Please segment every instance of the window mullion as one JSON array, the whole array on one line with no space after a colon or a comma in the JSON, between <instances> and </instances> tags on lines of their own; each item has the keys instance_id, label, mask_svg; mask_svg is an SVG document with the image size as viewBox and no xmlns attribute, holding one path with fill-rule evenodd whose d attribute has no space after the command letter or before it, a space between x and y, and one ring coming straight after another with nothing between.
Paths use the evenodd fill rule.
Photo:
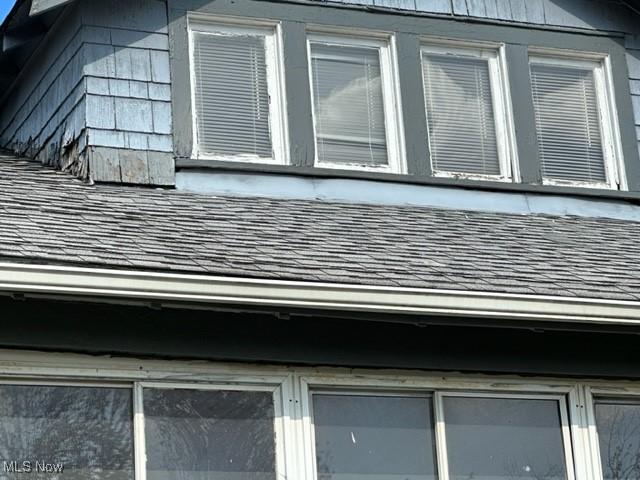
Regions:
<instances>
[{"instance_id":1,"label":"window mullion","mask_svg":"<svg viewBox=\"0 0 640 480\"><path fill-rule=\"evenodd\" d=\"M278 474L278 478L290 479L299 478L298 471L299 469L296 425L298 416L296 412L296 400L294 399L293 384L291 377L288 377L274 392L275 425L276 445L276 469Z\"/></svg>"},{"instance_id":2,"label":"window mullion","mask_svg":"<svg viewBox=\"0 0 640 480\"><path fill-rule=\"evenodd\" d=\"M143 388L141 383L135 383L133 390L133 406L134 420L133 424L134 436L134 454L135 476L135 480L146 480L146 450L145 425L143 399Z\"/></svg>"},{"instance_id":3,"label":"window mullion","mask_svg":"<svg viewBox=\"0 0 640 480\"><path fill-rule=\"evenodd\" d=\"M582 455L583 449L580 432L582 431L581 412L578 410L584 410L582 402L575 402L570 394L568 400L571 408L567 409L567 398L560 402L560 413L563 441L565 448L566 470L567 480L588 480L582 476L582 466L579 459Z\"/></svg>"},{"instance_id":4,"label":"window mullion","mask_svg":"<svg viewBox=\"0 0 640 480\"><path fill-rule=\"evenodd\" d=\"M435 392L433 397L435 422L435 433L436 451L438 474L438 480L449 480L449 475L446 438L445 423L443 399L443 394L439 392Z\"/></svg>"},{"instance_id":5,"label":"window mullion","mask_svg":"<svg viewBox=\"0 0 640 480\"><path fill-rule=\"evenodd\" d=\"M293 397L296 404L297 422L297 437L301 446L298 457L299 465L300 479L305 480L317 480L316 457L315 434L309 386L306 380L296 376L295 388Z\"/></svg>"},{"instance_id":6,"label":"window mullion","mask_svg":"<svg viewBox=\"0 0 640 480\"><path fill-rule=\"evenodd\" d=\"M538 153L538 144L536 132L535 113L531 84L528 47L524 45L514 44L505 44L505 56L508 67L508 75L512 105L514 127L517 149L518 169L522 183L537 184L542 184L541 165Z\"/></svg>"},{"instance_id":7,"label":"window mullion","mask_svg":"<svg viewBox=\"0 0 640 480\"><path fill-rule=\"evenodd\" d=\"M428 177L432 175L428 137L427 121L424 103L415 99L421 97L423 89L423 75L421 63L421 43L419 35L400 32L396 34L395 41L397 56L398 71L402 73L399 79L399 83L402 117L398 121L403 121L404 139L404 147L406 159L407 174L423 177Z\"/></svg>"},{"instance_id":8,"label":"window mullion","mask_svg":"<svg viewBox=\"0 0 640 480\"><path fill-rule=\"evenodd\" d=\"M585 466L586 470L583 478L577 478L577 480L603 480L603 472L601 460L594 405L594 400L593 395L589 386L579 386L581 394L582 402L584 406L581 419L582 424L583 446L584 449L580 457L576 457L576 461L582 460L582 462Z\"/></svg>"}]
</instances>

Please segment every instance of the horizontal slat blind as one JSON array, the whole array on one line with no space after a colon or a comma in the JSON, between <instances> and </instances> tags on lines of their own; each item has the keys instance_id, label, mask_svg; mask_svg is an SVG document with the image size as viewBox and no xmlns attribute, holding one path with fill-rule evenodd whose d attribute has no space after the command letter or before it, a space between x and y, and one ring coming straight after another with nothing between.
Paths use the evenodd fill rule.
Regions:
<instances>
[{"instance_id":1,"label":"horizontal slat blind","mask_svg":"<svg viewBox=\"0 0 640 480\"><path fill-rule=\"evenodd\" d=\"M456 56L433 55L425 53L423 57L423 73L431 158L433 169L437 171L472 174L497 175L501 174L496 135L496 129L488 60Z\"/></svg>"},{"instance_id":2,"label":"horizontal slat blind","mask_svg":"<svg viewBox=\"0 0 640 480\"><path fill-rule=\"evenodd\" d=\"M311 47L313 92L316 121L317 155L319 161L339 164L384 165L388 163L379 49L374 48L326 45L313 43Z\"/></svg>"},{"instance_id":3,"label":"horizontal slat blind","mask_svg":"<svg viewBox=\"0 0 640 480\"><path fill-rule=\"evenodd\" d=\"M533 63L531 67L531 74L539 153L542 165L543 178L590 182L606 182L606 176L598 105L593 69L579 68Z\"/></svg>"},{"instance_id":4,"label":"horizontal slat blind","mask_svg":"<svg viewBox=\"0 0 640 480\"><path fill-rule=\"evenodd\" d=\"M194 33L194 53L195 99L197 114L197 134L200 153L236 156L247 155L265 158L273 158L269 121L269 97L265 53L265 40L264 36L238 35L225 35Z\"/></svg>"}]
</instances>

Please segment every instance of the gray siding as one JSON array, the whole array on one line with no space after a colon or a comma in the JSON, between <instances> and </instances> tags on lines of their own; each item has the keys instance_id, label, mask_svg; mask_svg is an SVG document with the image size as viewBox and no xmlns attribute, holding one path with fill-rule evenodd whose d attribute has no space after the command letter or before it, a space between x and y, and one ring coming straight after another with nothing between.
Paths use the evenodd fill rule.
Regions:
<instances>
[{"instance_id":1,"label":"gray siding","mask_svg":"<svg viewBox=\"0 0 640 480\"><path fill-rule=\"evenodd\" d=\"M65 164L69 161L77 168L77 164L74 160L79 149L83 149L84 117L84 80L82 74L84 58L82 25L77 10L72 10L65 13L57 25L52 29L40 48L18 78L3 107L0 111L0 145L21 153L50 163Z\"/></svg>"},{"instance_id":2,"label":"gray siding","mask_svg":"<svg viewBox=\"0 0 640 480\"><path fill-rule=\"evenodd\" d=\"M87 85L87 116L88 144L91 150L92 175L95 180L131 183L173 184L173 150L171 116L171 99L166 4L161 0L146 0L133 2L121 0L106 2L85 2L82 6L82 20L88 40L88 61L84 69ZM110 157L110 162L104 162L105 155Z\"/></svg>"},{"instance_id":3,"label":"gray siding","mask_svg":"<svg viewBox=\"0 0 640 480\"><path fill-rule=\"evenodd\" d=\"M24 70L0 113L0 145L19 153L72 171L78 175L101 181L165 185L174 183L171 125L170 85L166 6L163 0L130 1L114 0L108 2L86 1L69 9L49 34L50 40L33 56L37 59Z\"/></svg>"},{"instance_id":4,"label":"gray siding","mask_svg":"<svg viewBox=\"0 0 640 480\"><path fill-rule=\"evenodd\" d=\"M463 18L472 17L510 22L526 23L544 26L554 26L596 30L619 31L630 31L634 19L625 7L612 0L608 2L600 0L328 0L312 0L319 2L349 4L422 13L439 14Z\"/></svg>"}]
</instances>

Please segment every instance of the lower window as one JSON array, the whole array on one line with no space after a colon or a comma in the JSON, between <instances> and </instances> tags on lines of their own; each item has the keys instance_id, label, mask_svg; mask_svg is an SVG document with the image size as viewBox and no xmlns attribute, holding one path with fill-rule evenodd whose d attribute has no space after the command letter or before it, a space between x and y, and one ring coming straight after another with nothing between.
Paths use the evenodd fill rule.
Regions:
<instances>
[{"instance_id":1,"label":"lower window","mask_svg":"<svg viewBox=\"0 0 640 480\"><path fill-rule=\"evenodd\" d=\"M597 399L595 405L595 414L598 436L603 480L617 480L636 479L640 478L640 402L627 399Z\"/></svg>"},{"instance_id":2,"label":"lower window","mask_svg":"<svg viewBox=\"0 0 640 480\"><path fill-rule=\"evenodd\" d=\"M450 393L440 392L427 396L401 394L361 393L350 394L317 392L312 394L312 400L317 476L319 480L348 480L364 478L396 480L435 479L475 480L506 479L557 480L574 479L565 397Z\"/></svg>"},{"instance_id":3,"label":"lower window","mask_svg":"<svg viewBox=\"0 0 640 480\"><path fill-rule=\"evenodd\" d=\"M399 381L379 387L359 381L359 387L335 386L325 383L310 386L306 377L260 379L252 375L247 384L230 384L123 382L115 384L40 384L10 380L0 384L0 479L117 480L415 480L575 480L574 460L580 472L602 470L602 480L628 480L640 478L640 397L597 397L592 403L589 385L560 385L540 393L495 391L487 384L487 390L439 390L445 379L414 390L394 390L390 388L408 388ZM611 396L611 387L602 391ZM585 477L600 480L598 475Z\"/></svg>"},{"instance_id":4,"label":"lower window","mask_svg":"<svg viewBox=\"0 0 640 480\"><path fill-rule=\"evenodd\" d=\"M148 480L202 480L209 479L276 480L276 466L273 395L269 392L178 389L144 389L144 411L147 460L146 468Z\"/></svg>"},{"instance_id":5,"label":"lower window","mask_svg":"<svg viewBox=\"0 0 640 480\"><path fill-rule=\"evenodd\" d=\"M313 395L313 421L315 433L316 456L318 480L343 480L366 479L430 480L436 478L432 402L430 396L382 395L319 393Z\"/></svg>"},{"instance_id":6,"label":"lower window","mask_svg":"<svg viewBox=\"0 0 640 480\"><path fill-rule=\"evenodd\" d=\"M561 412L565 407L561 400L552 398L486 397L456 396L443 396L442 411L446 441L446 464L450 479L461 480L505 479L558 480L570 479L571 459L568 435L562 433L569 427L563 424Z\"/></svg>"},{"instance_id":7,"label":"lower window","mask_svg":"<svg viewBox=\"0 0 640 480\"><path fill-rule=\"evenodd\" d=\"M134 455L132 399L131 388L103 388L60 386L0 385L0 479L92 479L134 480Z\"/></svg>"}]
</instances>

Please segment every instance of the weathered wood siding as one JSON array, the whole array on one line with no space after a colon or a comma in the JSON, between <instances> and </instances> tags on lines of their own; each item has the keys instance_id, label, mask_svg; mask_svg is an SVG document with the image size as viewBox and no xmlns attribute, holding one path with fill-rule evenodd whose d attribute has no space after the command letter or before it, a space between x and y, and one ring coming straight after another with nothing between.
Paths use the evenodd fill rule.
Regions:
<instances>
[{"instance_id":1,"label":"weathered wood siding","mask_svg":"<svg viewBox=\"0 0 640 480\"><path fill-rule=\"evenodd\" d=\"M371 7L400 10L409 13L414 12L447 15L457 17L472 17L511 22L584 29L615 31L632 31L634 18L625 7L615 0L539 0L311 0L323 3L362 5Z\"/></svg>"},{"instance_id":2,"label":"weathered wood siding","mask_svg":"<svg viewBox=\"0 0 640 480\"><path fill-rule=\"evenodd\" d=\"M170 85L166 7L162 0L130 1L113 0L108 2L86 1L67 11L21 75L0 112L0 145L27 156L70 170L79 175L101 181L165 185L174 183L171 126Z\"/></svg>"},{"instance_id":3,"label":"weathered wood siding","mask_svg":"<svg viewBox=\"0 0 640 480\"><path fill-rule=\"evenodd\" d=\"M0 112L0 145L25 155L39 158L48 163L70 164L65 166L74 169L80 169L77 160L77 151L84 149L85 84L82 72L84 64L83 31L78 10L71 10L64 15L52 30L32 59L21 73Z\"/></svg>"},{"instance_id":4,"label":"weathered wood siding","mask_svg":"<svg viewBox=\"0 0 640 480\"><path fill-rule=\"evenodd\" d=\"M87 61L84 71L87 88L87 118L88 144L91 151L91 171L95 180L131 183L173 184L173 156L169 59L166 4L161 0L111 0L107 2L99 1L86 1L82 3L81 14L87 40Z\"/></svg>"}]
</instances>

